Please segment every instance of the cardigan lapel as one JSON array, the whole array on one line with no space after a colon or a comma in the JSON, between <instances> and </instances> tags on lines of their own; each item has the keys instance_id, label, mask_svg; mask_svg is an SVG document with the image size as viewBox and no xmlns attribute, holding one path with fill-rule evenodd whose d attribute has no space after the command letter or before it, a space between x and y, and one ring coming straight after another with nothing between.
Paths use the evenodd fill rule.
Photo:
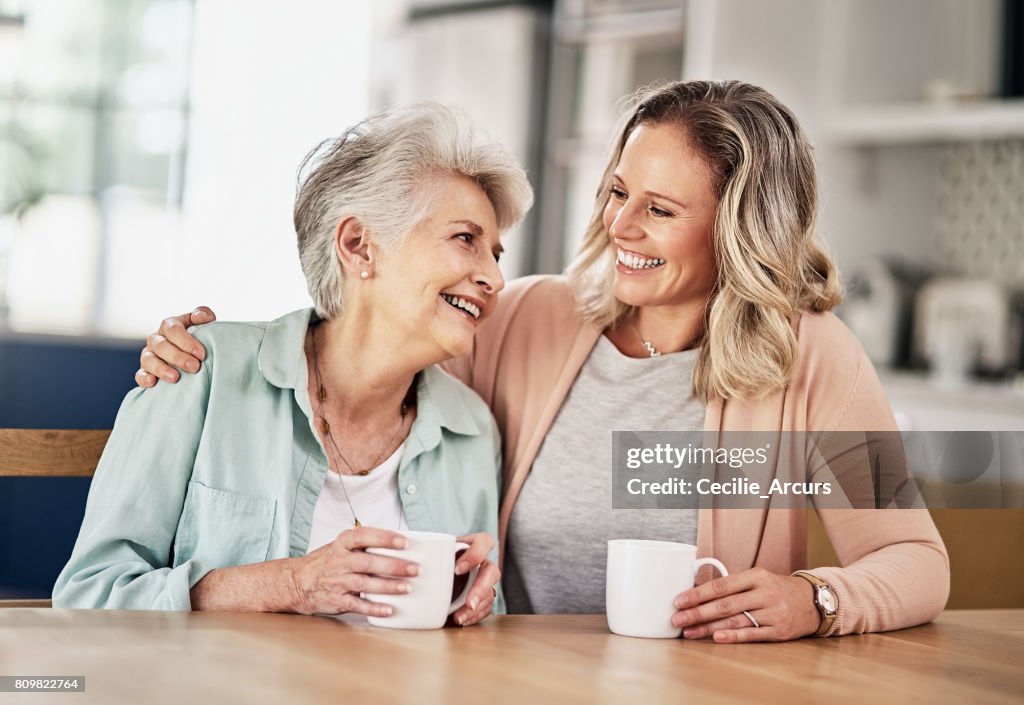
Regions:
<instances>
[{"instance_id":1,"label":"cardigan lapel","mask_svg":"<svg viewBox=\"0 0 1024 705\"><path fill-rule=\"evenodd\" d=\"M503 560L505 540L512 510L521 489L526 480L538 451L579 372L603 331L598 327L588 323L583 323L564 357L564 363L554 380L549 397L528 438L524 450L520 455L521 459L513 469L511 479L507 481L499 519L499 554Z\"/></svg>"},{"instance_id":2,"label":"cardigan lapel","mask_svg":"<svg viewBox=\"0 0 1024 705\"><path fill-rule=\"evenodd\" d=\"M698 510L697 533L698 557L713 557L718 555L715 534L716 514L711 506L706 506L702 501ZM724 402L720 399L713 399L708 402L705 415L704 436L705 441L713 440L717 443L721 431L724 408ZM699 570L695 578L695 585L705 582L713 577L712 567L706 566ZM735 571L736 567L728 566Z\"/></svg>"},{"instance_id":3,"label":"cardigan lapel","mask_svg":"<svg viewBox=\"0 0 1024 705\"><path fill-rule=\"evenodd\" d=\"M755 508L745 509L715 507L713 499L709 506L702 505L698 511L698 556L730 556L729 570L736 573L754 567L761 547L770 501L763 502ZM722 434L762 429L780 433L785 397L781 392L755 402L734 399L726 401L718 399L709 402L706 409L705 424L705 442L721 446ZM789 458L779 456L781 444L776 439L773 444L772 478L777 474L779 461L786 462ZM698 573L696 583L703 583L715 576L713 569L705 565ZM787 444L786 452L794 452Z\"/></svg>"}]
</instances>

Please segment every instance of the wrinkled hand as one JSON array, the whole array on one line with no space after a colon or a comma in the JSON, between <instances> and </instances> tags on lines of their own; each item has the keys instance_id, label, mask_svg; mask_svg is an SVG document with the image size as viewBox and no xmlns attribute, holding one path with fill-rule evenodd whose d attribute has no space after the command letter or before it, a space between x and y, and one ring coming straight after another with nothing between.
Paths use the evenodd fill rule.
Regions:
<instances>
[{"instance_id":1,"label":"wrinkled hand","mask_svg":"<svg viewBox=\"0 0 1024 705\"><path fill-rule=\"evenodd\" d=\"M469 572L475 567L479 566L479 571L473 583L470 587L465 605L457 610L453 615L454 622L461 626L470 626L479 622L489 615L496 596L495 588L501 575L497 566L487 557L495 544L493 537L486 533L482 532L457 538L460 541L469 544L470 548L460 555L455 568L456 575L461 575Z\"/></svg>"},{"instance_id":2,"label":"wrinkled hand","mask_svg":"<svg viewBox=\"0 0 1024 705\"><path fill-rule=\"evenodd\" d=\"M148 337L146 346L140 355L140 368L135 375L136 383L141 387L154 387L159 379L171 383L177 382L179 378L178 369L192 373L197 372L206 353L205 348L187 331L190 326L205 324L216 320L216 316L212 310L204 306L200 306L190 313L165 319L157 331Z\"/></svg>"},{"instance_id":3,"label":"wrinkled hand","mask_svg":"<svg viewBox=\"0 0 1024 705\"><path fill-rule=\"evenodd\" d=\"M800 577L777 575L761 568L756 568L716 579L681 593L676 597L675 605L678 610L672 617L672 624L683 629L684 638L697 639L712 635L716 642L730 643L762 641L787 641L815 633L820 623L820 615L814 604L812 586ZM756 628L743 612L749 611L761 627Z\"/></svg>"},{"instance_id":4,"label":"wrinkled hand","mask_svg":"<svg viewBox=\"0 0 1024 705\"><path fill-rule=\"evenodd\" d=\"M369 601L361 597L359 593L386 594L403 594L410 591L411 585L405 578L417 575L419 571L417 564L412 561L365 552L367 548L405 549L407 543L405 537L392 531L367 527L357 527L343 532L331 543L295 560L298 567L292 574L293 607L295 612L306 614L336 614L348 612L381 617L389 616L394 611L391 606Z\"/></svg>"}]
</instances>

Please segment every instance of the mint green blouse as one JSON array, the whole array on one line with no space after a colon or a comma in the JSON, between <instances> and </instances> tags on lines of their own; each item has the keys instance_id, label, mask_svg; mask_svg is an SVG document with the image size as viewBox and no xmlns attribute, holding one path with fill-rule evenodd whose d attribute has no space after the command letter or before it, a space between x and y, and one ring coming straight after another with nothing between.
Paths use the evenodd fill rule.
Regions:
<instances>
[{"instance_id":1,"label":"mint green blouse","mask_svg":"<svg viewBox=\"0 0 1024 705\"><path fill-rule=\"evenodd\" d=\"M303 345L312 310L297 311L269 323L212 323L193 331L208 353L200 373L183 375L178 383L133 390L125 397L90 488L84 520L71 557L52 591L54 607L190 610L189 590L212 569L305 555L315 505L328 471L326 455L313 428ZM497 537L500 440L494 420L483 401L470 389L433 366L418 376L417 415L409 433L398 473L400 499L410 529L463 534L483 531ZM494 611L504 611L501 591Z\"/></svg>"}]
</instances>

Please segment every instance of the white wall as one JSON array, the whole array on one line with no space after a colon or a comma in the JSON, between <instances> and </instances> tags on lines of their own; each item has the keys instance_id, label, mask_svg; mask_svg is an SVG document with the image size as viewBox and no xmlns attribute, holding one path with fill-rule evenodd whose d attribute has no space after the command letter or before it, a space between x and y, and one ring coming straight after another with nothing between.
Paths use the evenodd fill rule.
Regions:
<instances>
[{"instance_id":1,"label":"white wall","mask_svg":"<svg viewBox=\"0 0 1024 705\"><path fill-rule=\"evenodd\" d=\"M523 164L529 166L531 121L541 119L532 113L534 93L537 89L534 66L535 39L538 32L538 15L532 8L514 6L487 8L406 22L404 13L413 5L427 5L432 3L387 0L376 5L377 21L374 55L372 102L375 109L418 100L434 100L462 107L476 127L504 146ZM501 269L507 280L525 273L522 261L525 247L518 227L504 236ZM535 185L538 174L527 174Z\"/></svg>"},{"instance_id":2,"label":"white wall","mask_svg":"<svg viewBox=\"0 0 1024 705\"><path fill-rule=\"evenodd\" d=\"M223 318L264 319L310 303L299 267L291 216L297 167L305 154L320 141L337 134L366 115L368 107L372 3L299 0L282 3L265 1L240 3L230 0L198 0L197 7L190 144L185 195L185 232L179 243L167 243L158 258L182 264L177 276L164 278L176 294L160 302L163 311L187 310L199 302L212 305Z\"/></svg>"}]
</instances>

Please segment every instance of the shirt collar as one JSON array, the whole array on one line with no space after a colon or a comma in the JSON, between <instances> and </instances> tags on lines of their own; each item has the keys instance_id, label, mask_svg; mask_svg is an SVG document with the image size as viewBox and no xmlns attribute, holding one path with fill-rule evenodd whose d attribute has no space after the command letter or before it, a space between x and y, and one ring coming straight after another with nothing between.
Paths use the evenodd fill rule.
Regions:
<instances>
[{"instance_id":1,"label":"shirt collar","mask_svg":"<svg viewBox=\"0 0 1024 705\"><path fill-rule=\"evenodd\" d=\"M436 366L430 366L422 371L418 377L417 392L417 422L422 418L427 426L443 427L454 433L462 435L480 435L488 430L483 424L481 419L473 415L471 411L469 398L473 393L461 383Z\"/></svg>"},{"instance_id":2,"label":"shirt collar","mask_svg":"<svg viewBox=\"0 0 1024 705\"><path fill-rule=\"evenodd\" d=\"M440 427L461 435L480 435L486 431L482 421L471 413L468 396L472 394L466 387L436 366L430 366L417 376L417 418L410 433L417 435L424 446L430 448L440 443ZM300 309L268 323L258 356L259 371L269 383L281 389L293 389L305 411L311 413L304 402L306 397L307 373L304 346L306 333L311 321L319 320L313 309Z\"/></svg>"},{"instance_id":3,"label":"shirt collar","mask_svg":"<svg viewBox=\"0 0 1024 705\"><path fill-rule=\"evenodd\" d=\"M258 365L261 373L270 384L283 389L304 389L307 377L304 352L305 336L311 320L316 320L313 309L300 309L268 323L258 355Z\"/></svg>"}]
</instances>

